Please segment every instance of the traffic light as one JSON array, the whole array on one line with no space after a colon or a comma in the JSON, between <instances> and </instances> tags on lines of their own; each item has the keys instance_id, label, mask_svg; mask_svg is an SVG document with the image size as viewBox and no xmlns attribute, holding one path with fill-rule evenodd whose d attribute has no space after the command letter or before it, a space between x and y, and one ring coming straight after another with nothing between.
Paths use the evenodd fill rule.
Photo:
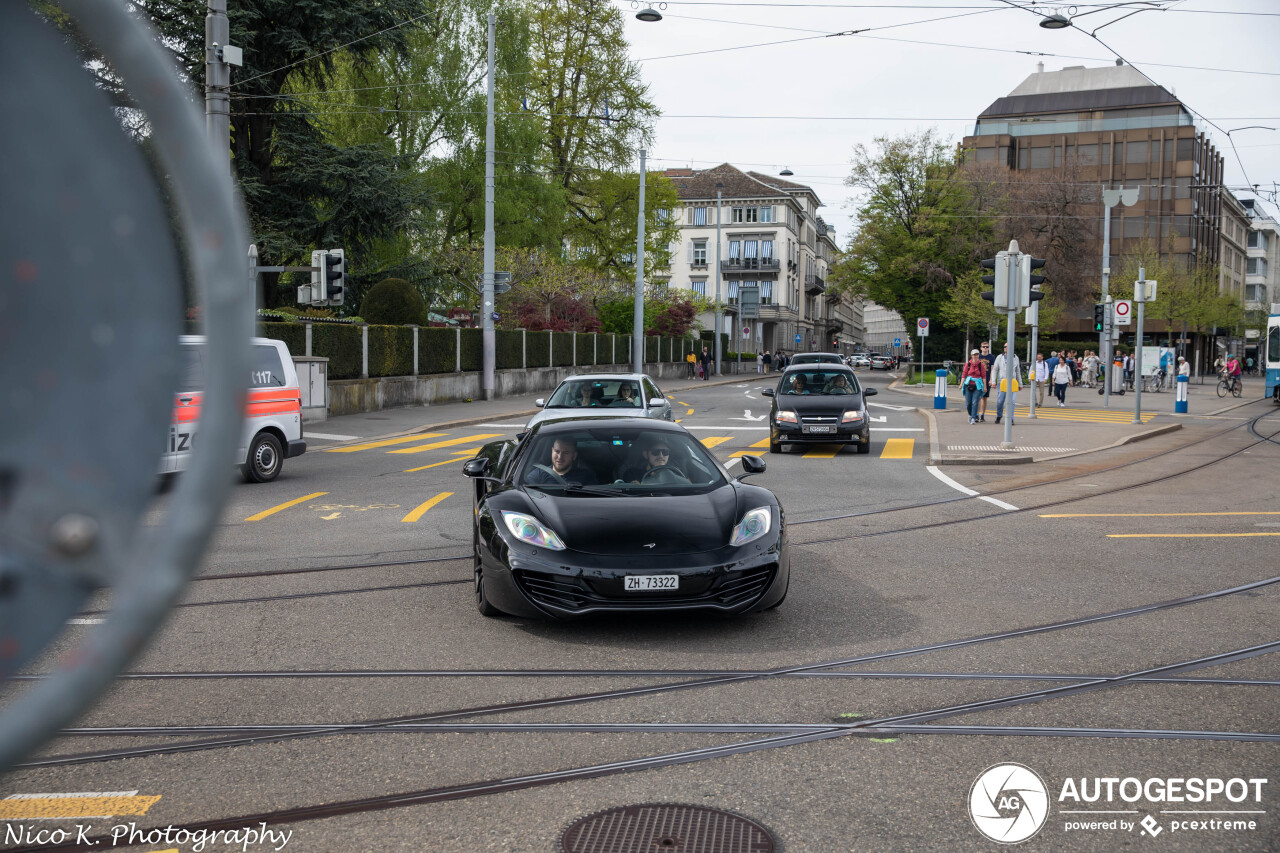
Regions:
<instances>
[{"instance_id":1,"label":"traffic light","mask_svg":"<svg viewBox=\"0 0 1280 853\"><path fill-rule=\"evenodd\" d=\"M1043 298L1043 294L1032 290L1032 285L1038 285L1044 282L1045 277L1041 275L1036 275L1031 271L1043 268L1047 262L1043 259L1035 258L1029 255L1023 255L1020 264L1020 306L1029 306L1032 301Z\"/></svg>"},{"instance_id":2,"label":"traffic light","mask_svg":"<svg viewBox=\"0 0 1280 853\"><path fill-rule=\"evenodd\" d=\"M1105 322L1106 307L1105 303L1094 303L1094 331L1099 333L1104 330Z\"/></svg>"},{"instance_id":3,"label":"traffic light","mask_svg":"<svg viewBox=\"0 0 1280 853\"><path fill-rule=\"evenodd\" d=\"M325 304L334 305L343 305L346 280L344 249L332 249L325 252L320 274L322 281L319 297Z\"/></svg>"},{"instance_id":4,"label":"traffic light","mask_svg":"<svg viewBox=\"0 0 1280 853\"><path fill-rule=\"evenodd\" d=\"M299 305L314 305L323 304L322 271L326 250L314 250L311 254L311 262L310 285L302 285L297 288L297 301Z\"/></svg>"},{"instance_id":5,"label":"traffic light","mask_svg":"<svg viewBox=\"0 0 1280 853\"><path fill-rule=\"evenodd\" d=\"M992 270L992 274L982 276L983 284L992 285L995 289L981 293L982 298L988 301L992 301L997 308L1004 309L1009 308L1009 252L1001 251L995 258L983 259L979 264L985 269Z\"/></svg>"}]
</instances>

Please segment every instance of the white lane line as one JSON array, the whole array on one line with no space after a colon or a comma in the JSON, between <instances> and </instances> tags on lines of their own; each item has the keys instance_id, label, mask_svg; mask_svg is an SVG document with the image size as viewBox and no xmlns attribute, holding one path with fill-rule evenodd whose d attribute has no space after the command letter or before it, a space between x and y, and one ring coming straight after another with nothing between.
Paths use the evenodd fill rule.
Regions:
<instances>
[{"instance_id":1,"label":"white lane line","mask_svg":"<svg viewBox=\"0 0 1280 853\"><path fill-rule=\"evenodd\" d=\"M876 427L873 431L877 433L888 432L925 432L924 428L891 428Z\"/></svg>"},{"instance_id":2,"label":"white lane line","mask_svg":"<svg viewBox=\"0 0 1280 853\"><path fill-rule=\"evenodd\" d=\"M940 481L952 488L957 490L966 495L976 497L1003 509L1012 511L1019 509L1010 504L991 497L980 495L977 491L967 488L943 473L935 466L926 466L927 470Z\"/></svg>"},{"instance_id":3,"label":"white lane line","mask_svg":"<svg viewBox=\"0 0 1280 853\"><path fill-rule=\"evenodd\" d=\"M892 410L895 411L914 411L916 407L903 407L880 403L868 403L868 407L874 407Z\"/></svg>"},{"instance_id":4,"label":"white lane line","mask_svg":"<svg viewBox=\"0 0 1280 853\"><path fill-rule=\"evenodd\" d=\"M351 441L360 438L359 436L330 434L310 431L304 429L304 437L335 441Z\"/></svg>"},{"instance_id":5,"label":"white lane line","mask_svg":"<svg viewBox=\"0 0 1280 853\"><path fill-rule=\"evenodd\" d=\"M724 467L727 469L731 467L736 463L740 462L740 457L734 457L724 463Z\"/></svg>"}]
</instances>

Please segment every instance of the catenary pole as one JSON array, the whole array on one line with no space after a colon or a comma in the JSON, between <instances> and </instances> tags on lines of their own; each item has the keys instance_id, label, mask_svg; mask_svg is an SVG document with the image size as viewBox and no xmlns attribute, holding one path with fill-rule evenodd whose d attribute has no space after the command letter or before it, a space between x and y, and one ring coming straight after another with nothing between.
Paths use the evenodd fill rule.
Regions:
<instances>
[{"instance_id":1,"label":"catenary pole","mask_svg":"<svg viewBox=\"0 0 1280 853\"><path fill-rule=\"evenodd\" d=\"M633 373L643 373L644 344L644 262L645 214L646 150L641 149L639 153L639 184L636 265L636 274L634 294L633 341Z\"/></svg>"},{"instance_id":2,"label":"catenary pole","mask_svg":"<svg viewBox=\"0 0 1280 853\"><path fill-rule=\"evenodd\" d=\"M485 223L483 239L482 326L483 395L485 400L492 400L494 396L495 352L494 310L495 234L494 218L495 212L495 117L494 108L495 86L495 51L496 15L491 12L488 16L486 148L485 173Z\"/></svg>"}]
</instances>

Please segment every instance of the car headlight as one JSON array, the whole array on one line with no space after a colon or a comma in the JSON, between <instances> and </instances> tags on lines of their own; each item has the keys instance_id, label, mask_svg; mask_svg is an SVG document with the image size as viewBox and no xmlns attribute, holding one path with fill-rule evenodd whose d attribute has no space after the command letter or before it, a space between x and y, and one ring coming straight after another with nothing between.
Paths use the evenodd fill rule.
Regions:
<instances>
[{"instance_id":1,"label":"car headlight","mask_svg":"<svg viewBox=\"0 0 1280 853\"><path fill-rule=\"evenodd\" d=\"M502 518L511 534L519 541L553 550L565 550L565 546L557 535L534 518L528 515L509 511L501 511Z\"/></svg>"},{"instance_id":2,"label":"car headlight","mask_svg":"<svg viewBox=\"0 0 1280 853\"><path fill-rule=\"evenodd\" d=\"M864 418L864 412L860 410L848 410L843 413L841 423L848 423L860 421Z\"/></svg>"},{"instance_id":3,"label":"car headlight","mask_svg":"<svg viewBox=\"0 0 1280 853\"><path fill-rule=\"evenodd\" d=\"M767 534L771 527L771 511L769 507L759 507L746 513L741 522L734 527L730 542L730 546L740 546Z\"/></svg>"},{"instance_id":4,"label":"car headlight","mask_svg":"<svg viewBox=\"0 0 1280 853\"><path fill-rule=\"evenodd\" d=\"M796 413L792 411L781 410L776 413L775 420L780 423L790 423L794 424L798 423L798 419Z\"/></svg>"}]
</instances>

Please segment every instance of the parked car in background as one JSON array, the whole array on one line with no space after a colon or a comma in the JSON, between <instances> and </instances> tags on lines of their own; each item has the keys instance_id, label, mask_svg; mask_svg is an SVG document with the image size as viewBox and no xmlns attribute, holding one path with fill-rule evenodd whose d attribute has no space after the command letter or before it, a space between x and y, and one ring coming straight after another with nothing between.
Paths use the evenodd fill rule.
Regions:
<instances>
[{"instance_id":1,"label":"parked car in background","mask_svg":"<svg viewBox=\"0 0 1280 853\"><path fill-rule=\"evenodd\" d=\"M773 398L769 419L770 432L769 449L771 453L781 453L784 444L854 444L858 453L868 453L870 449L870 420L866 408L866 398L877 393L876 389L861 387L852 369L844 366L822 364L788 368L783 372L775 388L763 390L764 396Z\"/></svg>"},{"instance_id":2,"label":"parked car in background","mask_svg":"<svg viewBox=\"0 0 1280 853\"><path fill-rule=\"evenodd\" d=\"M849 361L849 365L854 368L870 368L870 357L864 354L855 354L850 357Z\"/></svg>"},{"instance_id":3,"label":"parked car in background","mask_svg":"<svg viewBox=\"0 0 1280 853\"><path fill-rule=\"evenodd\" d=\"M894 363L893 357L884 355L875 355L870 360L869 369L882 369L887 370L892 368Z\"/></svg>"},{"instance_id":4,"label":"parked car in background","mask_svg":"<svg viewBox=\"0 0 1280 853\"><path fill-rule=\"evenodd\" d=\"M622 374L594 374L569 376L561 382L547 399L540 398L534 401L542 410L534 415L526 424L526 430L545 420L568 417L640 417L674 421L671 404L650 376L642 373Z\"/></svg>"}]
</instances>

